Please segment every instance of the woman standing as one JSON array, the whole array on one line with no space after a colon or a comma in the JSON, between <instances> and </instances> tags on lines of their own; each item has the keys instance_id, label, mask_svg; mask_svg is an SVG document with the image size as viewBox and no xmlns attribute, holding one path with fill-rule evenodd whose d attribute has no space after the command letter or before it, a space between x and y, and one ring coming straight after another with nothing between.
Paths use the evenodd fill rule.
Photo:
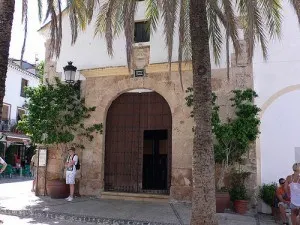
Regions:
<instances>
[{"instance_id":1,"label":"woman standing","mask_svg":"<svg viewBox=\"0 0 300 225\"><path fill-rule=\"evenodd\" d=\"M290 196L291 201L290 206L292 215L291 213L291 215L292 225L298 225L300 224L297 218L299 214L300 204L300 163L295 163L292 168L294 172L294 173L286 178L285 186L284 186L286 193L288 193Z\"/></svg>"}]
</instances>

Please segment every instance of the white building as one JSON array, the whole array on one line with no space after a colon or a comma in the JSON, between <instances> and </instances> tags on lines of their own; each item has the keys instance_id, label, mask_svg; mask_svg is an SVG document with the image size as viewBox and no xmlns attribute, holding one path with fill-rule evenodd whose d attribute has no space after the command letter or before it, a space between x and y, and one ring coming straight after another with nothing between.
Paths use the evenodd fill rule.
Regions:
<instances>
[{"instance_id":1,"label":"white building","mask_svg":"<svg viewBox=\"0 0 300 225\"><path fill-rule=\"evenodd\" d=\"M17 122L21 119L22 115L26 113L25 105L26 101L25 95L24 91L26 87L37 87L41 81L35 72L35 66L24 61L21 69L20 64L20 60L10 59L9 60L6 81L6 85L5 94L3 102L2 118L0 127L0 131L5 133L7 135L7 139L13 141L16 139L20 141L24 139L28 140L27 136L21 134L16 128Z\"/></svg>"},{"instance_id":2,"label":"white building","mask_svg":"<svg viewBox=\"0 0 300 225\"><path fill-rule=\"evenodd\" d=\"M172 135L170 145L172 149L168 153L172 160L168 166L168 176L172 175L172 181L168 180L168 189L171 198L182 200L190 200L191 186L192 147L191 128L193 124L189 117L189 109L185 107L185 92L181 90L178 76L177 59L178 36L175 31L173 55L173 62L172 75L168 76L167 52L164 41L162 21L158 25L157 32L144 39L135 43L133 57L133 69L145 69L145 76L138 78L129 74L126 65L126 46L125 36L121 34L114 41L114 57L110 58L107 54L104 37L94 36L94 24L88 26L85 32L79 34L76 44L71 45L71 30L66 10L63 17L63 34L61 54L57 61L46 56L46 77L50 79L61 73L68 61L72 61L85 79L82 87L85 92L87 104L97 106L96 112L92 116L92 121L106 123L112 102L127 91L142 88L150 89L160 94L169 105L172 115ZM226 99L231 90L238 88L252 87L259 95L255 102L262 110L260 115L261 123L261 134L257 142L256 148L250 155L249 166L252 170L252 182L248 183L254 187L263 183L277 182L280 177L285 177L290 174L292 165L295 161L300 162L300 73L300 32L297 18L294 11L287 1L284 1L283 11L282 40L269 42L269 60L265 63L259 48L255 49L254 59L252 63L247 60L241 60L236 63L235 59L231 58L231 79L228 83L226 76L226 64L223 57L220 67L213 65L212 86L214 91L218 94L221 103L220 112L225 116L230 104ZM117 181L119 174L106 174L113 166L105 159L108 149L117 148L107 141L112 138L104 130L104 137L92 143L83 154L82 169L88 168L92 175L83 177L81 189L81 194L95 195L119 187L109 180L112 175ZM145 19L145 5L143 1L138 1L138 13L135 15L136 33L143 32L140 25ZM186 88L192 85L192 74L190 64L184 66L183 84ZM45 25L41 30L46 39L46 46L49 46L49 26ZM137 188L136 192L143 192L141 186L142 178L137 178L136 183ZM90 153L95 156L95 162L89 158ZM125 185L135 186L130 180ZM131 138L126 140L131 143ZM139 143L143 146L143 140Z\"/></svg>"},{"instance_id":3,"label":"white building","mask_svg":"<svg viewBox=\"0 0 300 225\"><path fill-rule=\"evenodd\" d=\"M264 62L261 55L257 51L254 58L253 65L254 87L259 96L256 102L261 109L261 125L260 129L261 133L260 138L257 142L257 147L258 183L278 182L278 178L284 178L292 173L292 165L296 162L300 162L300 85L300 33L298 21L294 11L288 1L284 1L284 8L282 30L282 41L270 41L269 46L269 58L267 62Z\"/></svg>"}]
</instances>

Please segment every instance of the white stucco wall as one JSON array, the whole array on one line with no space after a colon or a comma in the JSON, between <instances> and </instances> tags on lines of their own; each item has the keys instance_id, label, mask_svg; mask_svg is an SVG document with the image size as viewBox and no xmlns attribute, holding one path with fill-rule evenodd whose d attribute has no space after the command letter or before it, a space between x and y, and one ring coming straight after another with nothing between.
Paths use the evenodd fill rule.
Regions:
<instances>
[{"instance_id":1,"label":"white stucco wall","mask_svg":"<svg viewBox=\"0 0 300 225\"><path fill-rule=\"evenodd\" d=\"M64 67L68 61L73 61L73 63L79 70L104 67L123 66L127 66L126 59L126 43L124 33L120 34L114 41L114 57L110 58L107 53L105 40L103 36L94 36L95 18L85 31L79 33L77 41L75 45L71 46L71 32L68 14L64 14L63 19L63 35L61 52L60 56L57 60L57 72L62 72ZM161 63L167 61L167 49L165 43L165 38L163 32L163 24L161 20L157 28L157 32L151 34L150 41L149 43L143 43L143 45L150 45L150 63ZM137 11L135 17L135 21L141 21L145 20L145 10L146 12L145 2L141 1L138 5ZM176 29L174 36L173 61L177 61L178 57L178 24L175 29ZM213 64L213 68L226 67L225 54L225 46L222 54L220 67ZM47 37L47 31L42 31L43 35Z\"/></svg>"},{"instance_id":2,"label":"white stucco wall","mask_svg":"<svg viewBox=\"0 0 300 225\"><path fill-rule=\"evenodd\" d=\"M28 80L28 86L33 87L35 87L39 85L39 78L33 75L30 75L27 73L22 72L10 66L8 66L7 76L6 81L6 88L4 100L3 102L9 104L11 104L11 110L10 119L16 119L17 113L17 108L23 106L25 102L25 98L20 96L21 92L21 82L22 78Z\"/></svg>"},{"instance_id":3,"label":"white stucco wall","mask_svg":"<svg viewBox=\"0 0 300 225\"><path fill-rule=\"evenodd\" d=\"M262 163L261 167L262 173L262 182L267 183L277 181L281 177L285 177L292 173L292 165L295 161L295 147L300 147L300 140L299 136L300 132L300 109L299 105L300 99L300 89L286 94L278 98L264 113L261 128L261 157Z\"/></svg>"},{"instance_id":4,"label":"white stucco wall","mask_svg":"<svg viewBox=\"0 0 300 225\"><path fill-rule=\"evenodd\" d=\"M282 41L271 41L269 45L269 58L267 62L264 62L260 51L256 50L253 63L254 79L254 87L259 96L256 100L257 105L262 108L260 144L258 146L257 157L261 157L261 182L265 183L272 182L277 182L279 177L285 177L292 172L291 167L295 160L295 147L300 147L300 91L295 91L283 94L282 97L278 92L290 86L300 84L300 77L299 73L300 69L300 32L297 17L287 1L283 1L284 14L283 12ZM275 101L270 101L271 98Z\"/></svg>"}]
</instances>

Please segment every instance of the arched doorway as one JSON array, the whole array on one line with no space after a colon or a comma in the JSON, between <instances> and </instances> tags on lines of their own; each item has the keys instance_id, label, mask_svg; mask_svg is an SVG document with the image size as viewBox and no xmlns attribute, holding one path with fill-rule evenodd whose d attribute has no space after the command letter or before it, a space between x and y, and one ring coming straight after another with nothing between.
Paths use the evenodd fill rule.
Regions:
<instances>
[{"instance_id":1,"label":"arched doorway","mask_svg":"<svg viewBox=\"0 0 300 225\"><path fill-rule=\"evenodd\" d=\"M168 194L170 189L171 179L172 137L172 118L170 108L167 102L162 96L155 92L147 90L134 90L123 94L116 98L112 103L107 113L106 125L105 148L105 164L104 173L105 191L111 191L124 192Z\"/></svg>"}]
</instances>

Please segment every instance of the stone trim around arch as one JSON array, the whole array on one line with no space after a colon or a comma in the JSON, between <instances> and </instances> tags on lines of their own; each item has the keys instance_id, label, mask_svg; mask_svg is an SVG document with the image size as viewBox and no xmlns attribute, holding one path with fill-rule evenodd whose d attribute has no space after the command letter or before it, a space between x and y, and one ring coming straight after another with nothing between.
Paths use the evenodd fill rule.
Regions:
<instances>
[{"instance_id":1,"label":"stone trim around arch","mask_svg":"<svg viewBox=\"0 0 300 225\"><path fill-rule=\"evenodd\" d=\"M154 73L142 78L134 78L127 76L88 77L85 83L85 98L87 106L96 106L96 111L92 113L92 117L86 123L90 124L102 122L104 126L107 112L112 102L120 95L130 90L143 88L153 90L162 96L169 105L172 116L172 176L171 183L170 198L178 200L190 200L192 188L192 158L193 136L192 129L193 121L190 117L190 108L187 107L185 101L186 93L181 88L179 78L177 73L167 74L169 73ZM104 170L105 136L105 126L104 133L100 137L89 143L85 143L86 149L83 153L83 157L82 162L87 162L82 164L82 179L80 183L80 192L85 195L100 195L104 187ZM192 86L192 73L186 73L184 82L185 86Z\"/></svg>"},{"instance_id":2,"label":"stone trim around arch","mask_svg":"<svg viewBox=\"0 0 300 225\"><path fill-rule=\"evenodd\" d=\"M277 100L281 96L293 91L300 90L300 84L296 84L298 85L292 85L287 87L280 90L274 94L266 101L264 103L261 108L260 118L264 117L263 116L263 115L270 105Z\"/></svg>"},{"instance_id":3,"label":"stone trim around arch","mask_svg":"<svg viewBox=\"0 0 300 225\"><path fill-rule=\"evenodd\" d=\"M262 119L264 114L266 111L277 99L286 94L297 90L300 90L300 84L295 84L297 85L292 85L284 88L278 91L265 101L261 108L261 111L259 115L259 118ZM257 169L257 185L261 185L261 154L260 141L260 137L258 137L256 141L256 151Z\"/></svg>"}]
</instances>

